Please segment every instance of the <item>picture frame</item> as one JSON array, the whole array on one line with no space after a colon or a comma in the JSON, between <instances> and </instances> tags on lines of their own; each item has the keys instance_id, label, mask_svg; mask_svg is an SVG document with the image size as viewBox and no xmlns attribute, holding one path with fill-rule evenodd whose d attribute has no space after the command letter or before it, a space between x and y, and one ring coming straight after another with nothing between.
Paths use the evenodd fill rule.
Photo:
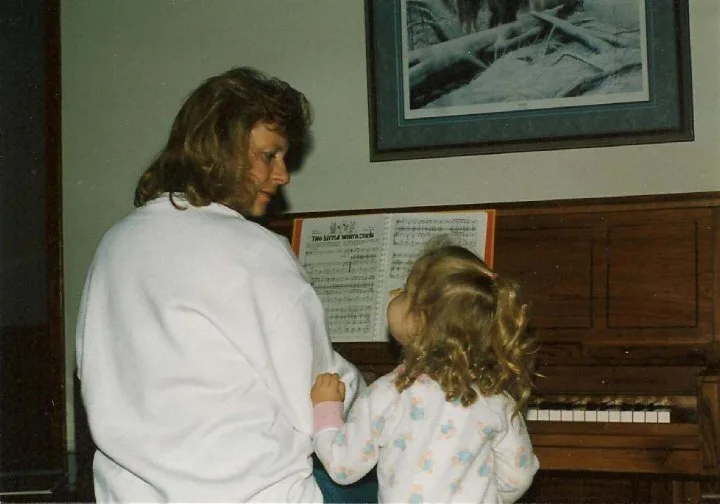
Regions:
<instances>
[{"instance_id":1,"label":"picture frame","mask_svg":"<svg viewBox=\"0 0 720 504\"><path fill-rule=\"evenodd\" d=\"M440 157L688 141L694 141L688 0L474 0L481 6L474 19L457 15L458 0L365 0L370 148L370 162ZM504 24L502 18L508 12L492 12L491 5L519 4L519 9ZM501 61L505 72L494 71ZM630 4L638 10L621 11Z\"/></svg>"}]
</instances>

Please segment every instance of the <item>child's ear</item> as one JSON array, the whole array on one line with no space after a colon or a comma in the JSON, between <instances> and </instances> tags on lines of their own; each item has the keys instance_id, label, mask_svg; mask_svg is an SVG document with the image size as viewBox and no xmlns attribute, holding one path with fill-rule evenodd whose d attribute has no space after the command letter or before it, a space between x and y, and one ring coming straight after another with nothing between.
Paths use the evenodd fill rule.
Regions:
<instances>
[{"instance_id":1,"label":"child's ear","mask_svg":"<svg viewBox=\"0 0 720 504\"><path fill-rule=\"evenodd\" d=\"M427 320L427 311L421 310L415 314L415 328L418 333L424 331L427 326L428 321Z\"/></svg>"}]
</instances>

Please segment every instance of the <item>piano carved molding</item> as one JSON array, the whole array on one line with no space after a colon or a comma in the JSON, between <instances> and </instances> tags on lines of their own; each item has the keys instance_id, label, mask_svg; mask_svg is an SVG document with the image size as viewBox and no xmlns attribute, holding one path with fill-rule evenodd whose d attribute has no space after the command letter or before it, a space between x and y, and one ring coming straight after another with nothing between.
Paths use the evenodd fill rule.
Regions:
<instances>
[{"instance_id":1,"label":"piano carved molding","mask_svg":"<svg viewBox=\"0 0 720 504\"><path fill-rule=\"evenodd\" d=\"M538 371L545 377L538 379L532 408L559 411L552 420L527 422L542 468L523 502L640 502L671 503L720 502L720 193L685 194L591 199L286 214L264 222L271 229L290 238L293 218L396 211L496 209L495 270L519 281L531 306L531 326L542 343ZM389 343L335 343L335 348L371 378L392 370L398 359L398 349ZM602 419L609 410L625 421L598 421L598 411ZM658 411L668 412L661 422L655 421ZM579 421L571 421L573 410Z\"/></svg>"}]
</instances>

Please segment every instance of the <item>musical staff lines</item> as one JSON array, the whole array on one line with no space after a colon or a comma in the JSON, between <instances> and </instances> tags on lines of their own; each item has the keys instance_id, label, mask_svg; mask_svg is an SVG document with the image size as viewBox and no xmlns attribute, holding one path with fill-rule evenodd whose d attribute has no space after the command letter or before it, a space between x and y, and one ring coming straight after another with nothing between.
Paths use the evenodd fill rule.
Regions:
<instances>
[{"instance_id":1,"label":"musical staff lines","mask_svg":"<svg viewBox=\"0 0 720 504\"><path fill-rule=\"evenodd\" d=\"M412 265L430 241L442 236L444 241L467 247L483 256L487 239L488 213L484 211L461 212L443 212L392 214L372 214L304 219L301 223L299 259L325 308L329 335L333 341L382 341L386 339L386 308L391 290L403 285Z\"/></svg>"},{"instance_id":2,"label":"musical staff lines","mask_svg":"<svg viewBox=\"0 0 720 504\"><path fill-rule=\"evenodd\" d=\"M382 216L368 216L360 218L328 218L303 222L303 235L309 237L301 243L300 259L325 309L328 331L333 341L365 341L372 339L377 329L376 307L381 281L385 221Z\"/></svg>"}]
</instances>

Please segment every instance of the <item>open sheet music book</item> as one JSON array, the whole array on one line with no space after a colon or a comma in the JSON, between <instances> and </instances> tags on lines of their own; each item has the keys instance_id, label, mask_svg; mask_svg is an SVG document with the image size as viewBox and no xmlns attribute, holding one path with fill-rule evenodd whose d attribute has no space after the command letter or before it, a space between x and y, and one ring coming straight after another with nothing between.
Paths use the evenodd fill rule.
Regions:
<instances>
[{"instance_id":1,"label":"open sheet music book","mask_svg":"<svg viewBox=\"0 0 720 504\"><path fill-rule=\"evenodd\" d=\"M325 308L329 334L332 342L387 341L386 309L390 299L389 291L403 286L412 265L430 240L442 236L452 243L469 248L491 265L492 261L495 215L493 209L461 212L448 211L411 213L393 213L294 219L292 245L308 275Z\"/></svg>"}]
</instances>

